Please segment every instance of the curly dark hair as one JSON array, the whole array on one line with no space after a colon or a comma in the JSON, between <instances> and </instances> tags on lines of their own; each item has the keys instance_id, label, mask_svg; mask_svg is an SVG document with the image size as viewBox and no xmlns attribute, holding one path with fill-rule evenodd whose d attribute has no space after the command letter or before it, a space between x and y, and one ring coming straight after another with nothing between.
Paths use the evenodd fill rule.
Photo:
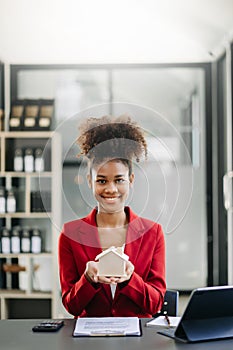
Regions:
<instances>
[{"instance_id":1,"label":"curly dark hair","mask_svg":"<svg viewBox=\"0 0 233 350\"><path fill-rule=\"evenodd\" d=\"M127 115L122 115L118 117L104 116L99 118L91 117L82 122L79 127L80 136L78 137L77 142L81 151L78 156L85 155L92 163L98 163L105 159L118 159L127 164L131 173L132 167L132 160L135 159L138 163L143 155L147 158L147 144L142 130L138 124Z\"/></svg>"}]
</instances>

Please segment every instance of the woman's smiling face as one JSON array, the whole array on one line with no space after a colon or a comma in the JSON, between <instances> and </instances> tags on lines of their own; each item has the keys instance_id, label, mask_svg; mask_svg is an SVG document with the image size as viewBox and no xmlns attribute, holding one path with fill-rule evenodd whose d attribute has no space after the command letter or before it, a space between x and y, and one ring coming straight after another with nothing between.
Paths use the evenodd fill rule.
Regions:
<instances>
[{"instance_id":1,"label":"woman's smiling face","mask_svg":"<svg viewBox=\"0 0 233 350\"><path fill-rule=\"evenodd\" d=\"M134 178L134 174L129 175L129 170L126 164L125 164L120 160L111 160L103 162L99 165L95 165L91 170L91 175L88 175L89 184L98 203L98 211L101 212L112 213L116 213L124 210L125 203L129 193L130 186L132 185Z\"/></svg>"}]
</instances>

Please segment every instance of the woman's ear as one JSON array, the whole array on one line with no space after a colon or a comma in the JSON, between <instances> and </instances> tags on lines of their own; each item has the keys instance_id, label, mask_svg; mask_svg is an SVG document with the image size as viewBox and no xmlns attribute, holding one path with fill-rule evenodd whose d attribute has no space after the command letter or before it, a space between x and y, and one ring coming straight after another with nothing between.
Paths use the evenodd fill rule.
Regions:
<instances>
[{"instance_id":1,"label":"woman's ear","mask_svg":"<svg viewBox=\"0 0 233 350\"><path fill-rule=\"evenodd\" d=\"M89 174L87 174L87 181L89 188L92 188L92 182L91 175Z\"/></svg>"},{"instance_id":2,"label":"woman's ear","mask_svg":"<svg viewBox=\"0 0 233 350\"><path fill-rule=\"evenodd\" d=\"M135 177L133 172L129 177L130 188L131 187L133 187L134 179Z\"/></svg>"}]
</instances>

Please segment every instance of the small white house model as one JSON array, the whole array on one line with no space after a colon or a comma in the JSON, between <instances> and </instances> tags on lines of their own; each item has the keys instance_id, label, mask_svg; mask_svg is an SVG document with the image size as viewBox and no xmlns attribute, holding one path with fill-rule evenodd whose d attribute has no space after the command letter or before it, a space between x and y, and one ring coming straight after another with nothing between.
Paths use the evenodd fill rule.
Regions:
<instances>
[{"instance_id":1,"label":"small white house model","mask_svg":"<svg viewBox=\"0 0 233 350\"><path fill-rule=\"evenodd\" d=\"M95 260L99 260L98 263L98 276L106 276L121 277L126 276L125 271L126 265L126 261L130 258L123 252L124 248L124 244L122 247L115 247L113 246L103 251L103 252L96 256Z\"/></svg>"}]
</instances>

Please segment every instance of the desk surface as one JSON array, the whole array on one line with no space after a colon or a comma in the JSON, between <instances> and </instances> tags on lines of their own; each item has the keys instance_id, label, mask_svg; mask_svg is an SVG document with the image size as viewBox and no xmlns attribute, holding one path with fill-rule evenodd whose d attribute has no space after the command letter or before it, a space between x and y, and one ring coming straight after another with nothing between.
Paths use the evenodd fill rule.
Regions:
<instances>
[{"instance_id":1,"label":"desk surface","mask_svg":"<svg viewBox=\"0 0 233 350\"><path fill-rule=\"evenodd\" d=\"M71 350L75 349L96 350L120 350L118 349L127 350L178 350L180 349L185 350L187 349L192 350L225 349L223 350L233 349L233 339L218 341L205 342L194 344L186 344L174 341L173 339L157 334L159 328L146 327L145 324L148 319L142 319L142 337L115 337L75 338L71 336L74 328L75 323L75 319L66 319L65 324L57 333L32 333L31 327L40 321L36 320L4 320L0 321L0 348L3 350L39 350L43 349L54 350Z\"/></svg>"}]
</instances>

